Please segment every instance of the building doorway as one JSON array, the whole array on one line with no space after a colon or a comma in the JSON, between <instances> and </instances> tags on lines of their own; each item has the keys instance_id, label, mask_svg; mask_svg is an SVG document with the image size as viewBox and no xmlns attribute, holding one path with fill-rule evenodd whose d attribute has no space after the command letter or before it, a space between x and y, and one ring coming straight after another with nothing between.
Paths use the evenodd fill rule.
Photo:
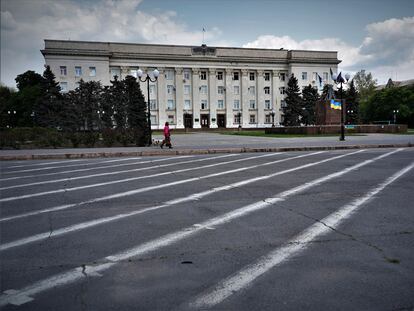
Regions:
<instances>
[{"instance_id":1,"label":"building doorway","mask_svg":"<svg viewBox=\"0 0 414 311\"><path fill-rule=\"evenodd\" d=\"M201 119L201 127L204 128L209 128L210 124L209 119L209 114L202 114L200 115Z\"/></svg>"},{"instance_id":2,"label":"building doorway","mask_svg":"<svg viewBox=\"0 0 414 311\"><path fill-rule=\"evenodd\" d=\"M217 117L217 126L220 128L224 128L226 127L225 122L225 114L218 114Z\"/></svg>"},{"instance_id":3,"label":"building doorway","mask_svg":"<svg viewBox=\"0 0 414 311\"><path fill-rule=\"evenodd\" d=\"M188 113L185 113L184 116L184 127L187 128L193 128L193 115Z\"/></svg>"}]
</instances>

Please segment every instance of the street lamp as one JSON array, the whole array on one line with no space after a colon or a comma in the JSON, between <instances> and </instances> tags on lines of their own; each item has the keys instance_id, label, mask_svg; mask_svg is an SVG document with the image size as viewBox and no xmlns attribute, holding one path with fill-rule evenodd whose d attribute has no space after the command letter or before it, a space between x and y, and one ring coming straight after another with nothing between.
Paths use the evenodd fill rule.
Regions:
<instances>
[{"instance_id":1,"label":"street lamp","mask_svg":"<svg viewBox=\"0 0 414 311\"><path fill-rule=\"evenodd\" d=\"M238 128L240 131L242 127L241 124L241 119L242 113L239 111L237 115L238 117L238 121L239 125Z\"/></svg>"},{"instance_id":2,"label":"street lamp","mask_svg":"<svg viewBox=\"0 0 414 311\"><path fill-rule=\"evenodd\" d=\"M347 72L347 74L345 74L345 79L342 76L342 72L340 72L339 75L333 74L332 77L335 83L340 85L340 91L341 111L341 130L340 141L344 141L345 139L345 135L344 118L344 114L345 112L343 102L343 97L342 86L343 84L347 84L350 78L350 76Z\"/></svg>"},{"instance_id":3,"label":"street lamp","mask_svg":"<svg viewBox=\"0 0 414 311\"><path fill-rule=\"evenodd\" d=\"M273 107L271 112L272 120L272 128L275 127L274 120L275 115L275 111Z\"/></svg>"},{"instance_id":4,"label":"street lamp","mask_svg":"<svg viewBox=\"0 0 414 311\"><path fill-rule=\"evenodd\" d=\"M396 116L399 112L399 110L393 110L393 114L394 124L396 124Z\"/></svg>"},{"instance_id":5,"label":"street lamp","mask_svg":"<svg viewBox=\"0 0 414 311\"><path fill-rule=\"evenodd\" d=\"M137 72L138 77L141 82L147 82L147 92L148 96L147 100L148 112L148 118L149 136L148 145L150 146L152 143L151 121L150 104L150 87L149 82L156 82L158 78L159 74L159 72L156 68L152 73L152 77L153 75L154 79L151 79L151 73L145 73L145 78L141 79L142 78L144 74L142 70L140 68Z\"/></svg>"},{"instance_id":6,"label":"street lamp","mask_svg":"<svg viewBox=\"0 0 414 311\"><path fill-rule=\"evenodd\" d=\"M347 124L351 124L354 123L350 121L353 121L353 115L354 111L352 110L347 110L347 115L346 122Z\"/></svg>"}]
</instances>

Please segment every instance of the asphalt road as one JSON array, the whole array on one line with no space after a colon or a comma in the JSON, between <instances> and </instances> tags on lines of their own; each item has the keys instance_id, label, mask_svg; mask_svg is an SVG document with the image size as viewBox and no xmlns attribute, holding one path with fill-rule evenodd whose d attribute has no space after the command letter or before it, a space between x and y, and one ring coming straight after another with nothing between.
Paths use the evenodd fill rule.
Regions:
<instances>
[{"instance_id":1,"label":"asphalt road","mask_svg":"<svg viewBox=\"0 0 414 311\"><path fill-rule=\"evenodd\" d=\"M295 152L162 157L45 161L9 161L1 163L1 195L0 234L1 285L0 306L1 310L414 310L414 148L309 152Z\"/></svg>"}]
</instances>

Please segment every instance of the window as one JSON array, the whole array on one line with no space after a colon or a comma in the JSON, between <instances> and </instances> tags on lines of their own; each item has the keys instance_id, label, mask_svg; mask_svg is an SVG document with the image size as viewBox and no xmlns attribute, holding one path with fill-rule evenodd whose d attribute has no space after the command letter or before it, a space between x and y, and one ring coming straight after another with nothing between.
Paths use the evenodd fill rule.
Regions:
<instances>
[{"instance_id":1,"label":"window","mask_svg":"<svg viewBox=\"0 0 414 311\"><path fill-rule=\"evenodd\" d=\"M172 85L167 85L167 93L169 94L173 94L174 90L174 86Z\"/></svg>"},{"instance_id":2,"label":"window","mask_svg":"<svg viewBox=\"0 0 414 311\"><path fill-rule=\"evenodd\" d=\"M183 76L184 74L184 79L189 80L190 80L190 70L184 70Z\"/></svg>"},{"instance_id":3,"label":"window","mask_svg":"<svg viewBox=\"0 0 414 311\"><path fill-rule=\"evenodd\" d=\"M167 110L173 110L175 109L175 105L174 100L167 100Z\"/></svg>"},{"instance_id":4,"label":"window","mask_svg":"<svg viewBox=\"0 0 414 311\"><path fill-rule=\"evenodd\" d=\"M184 103L184 109L186 110L190 110L191 108L191 101L189 100L185 100Z\"/></svg>"},{"instance_id":5,"label":"window","mask_svg":"<svg viewBox=\"0 0 414 311\"><path fill-rule=\"evenodd\" d=\"M280 87L279 90L280 90L280 94L283 94L281 95L285 94L285 87Z\"/></svg>"},{"instance_id":6,"label":"window","mask_svg":"<svg viewBox=\"0 0 414 311\"><path fill-rule=\"evenodd\" d=\"M78 77L82 75L82 68L77 66L75 68L75 76Z\"/></svg>"},{"instance_id":7,"label":"window","mask_svg":"<svg viewBox=\"0 0 414 311\"><path fill-rule=\"evenodd\" d=\"M174 124L175 123L174 120L174 115L168 115L168 121L170 124Z\"/></svg>"},{"instance_id":8,"label":"window","mask_svg":"<svg viewBox=\"0 0 414 311\"><path fill-rule=\"evenodd\" d=\"M237 109L236 110L240 109L240 101L238 100L234 100L233 107L233 109Z\"/></svg>"},{"instance_id":9,"label":"window","mask_svg":"<svg viewBox=\"0 0 414 311\"><path fill-rule=\"evenodd\" d=\"M154 94L155 92L155 85L150 85L150 94Z\"/></svg>"},{"instance_id":10,"label":"window","mask_svg":"<svg viewBox=\"0 0 414 311\"><path fill-rule=\"evenodd\" d=\"M207 94L207 85L204 85L200 86L200 93L203 94Z\"/></svg>"},{"instance_id":11,"label":"window","mask_svg":"<svg viewBox=\"0 0 414 311\"><path fill-rule=\"evenodd\" d=\"M240 91L240 87L238 86L234 86L234 93L235 95L239 95Z\"/></svg>"},{"instance_id":12,"label":"window","mask_svg":"<svg viewBox=\"0 0 414 311\"><path fill-rule=\"evenodd\" d=\"M91 77L95 77L96 75L96 67L89 67L89 76Z\"/></svg>"},{"instance_id":13,"label":"window","mask_svg":"<svg viewBox=\"0 0 414 311\"><path fill-rule=\"evenodd\" d=\"M67 67L65 66L60 66L60 75L62 76L66 76L67 74Z\"/></svg>"},{"instance_id":14,"label":"window","mask_svg":"<svg viewBox=\"0 0 414 311\"><path fill-rule=\"evenodd\" d=\"M270 100L265 100L265 109L271 109L271 104Z\"/></svg>"},{"instance_id":15,"label":"window","mask_svg":"<svg viewBox=\"0 0 414 311\"><path fill-rule=\"evenodd\" d=\"M281 108L286 108L287 106L286 101L282 100L281 103Z\"/></svg>"},{"instance_id":16,"label":"window","mask_svg":"<svg viewBox=\"0 0 414 311\"><path fill-rule=\"evenodd\" d=\"M184 95L189 95L190 93L190 85L184 85Z\"/></svg>"},{"instance_id":17,"label":"window","mask_svg":"<svg viewBox=\"0 0 414 311\"><path fill-rule=\"evenodd\" d=\"M239 72L233 72L233 80L239 80Z\"/></svg>"},{"instance_id":18,"label":"window","mask_svg":"<svg viewBox=\"0 0 414 311\"><path fill-rule=\"evenodd\" d=\"M206 72L207 71L201 71L200 75L200 79L202 80L206 80L207 75Z\"/></svg>"},{"instance_id":19,"label":"window","mask_svg":"<svg viewBox=\"0 0 414 311\"><path fill-rule=\"evenodd\" d=\"M157 110L157 104L156 100L152 99L150 101L150 109L153 110Z\"/></svg>"},{"instance_id":20,"label":"window","mask_svg":"<svg viewBox=\"0 0 414 311\"><path fill-rule=\"evenodd\" d=\"M132 77L138 78L137 71L137 69L130 69L129 71L129 75L134 76Z\"/></svg>"},{"instance_id":21,"label":"window","mask_svg":"<svg viewBox=\"0 0 414 311\"><path fill-rule=\"evenodd\" d=\"M265 72L264 77L265 81L270 81L270 73L269 72Z\"/></svg>"},{"instance_id":22,"label":"window","mask_svg":"<svg viewBox=\"0 0 414 311\"><path fill-rule=\"evenodd\" d=\"M165 76L167 80L173 80L174 73L173 70L166 70L166 74Z\"/></svg>"},{"instance_id":23,"label":"window","mask_svg":"<svg viewBox=\"0 0 414 311\"><path fill-rule=\"evenodd\" d=\"M280 75L279 76L281 81L285 81L286 77L285 73L280 73Z\"/></svg>"},{"instance_id":24,"label":"window","mask_svg":"<svg viewBox=\"0 0 414 311\"><path fill-rule=\"evenodd\" d=\"M220 109L224 109L224 101L222 100L218 100L217 104L217 108Z\"/></svg>"},{"instance_id":25,"label":"window","mask_svg":"<svg viewBox=\"0 0 414 311\"><path fill-rule=\"evenodd\" d=\"M250 100L249 107L249 109L256 109L256 104L255 100Z\"/></svg>"},{"instance_id":26,"label":"window","mask_svg":"<svg viewBox=\"0 0 414 311\"><path fill-rule=\"evenodd\" d=\"M302 80L307 80L307 72L302 72Z\"/></svg>"},{"instance_id":27,"label":"window","mask_svg":"<svg viewBox=\"0 0 414 311\"><path fill-rule=\"evenodd\" d=\"M249 118L249 123L252 124L256 123L256 120L255 115L250 115Z\"/></svg>"},{"instance_id":28,"label":"window","mask_svg":"<svg viewBox=\"0 0 414 311\"><path fill-rule=\"evenodd\" d=\"M255 73L254 72L250 72L249 75L249 77L250 81L254 81L255 79Z\"/></svg>"},{"instance_id":29,"label":"window","mask_svg":"<svg viewBox=\"0 0 414 311\"><path fill-rule=\"evenodd\" d=\"M68 90L68 83L66 82L61 82L59 83L61 90L61 92L67 92Z\"/></svg>"},{"instance_id":30,"label":"window","mask_svg":"<svg viewBox=\"0 0 414 311\"><path fill-rule=\"evenodd\" d=\"M151 115L150 119L151 123L151 125L155 125L158 124L157 121L157 117L155 115Z\"/></svg>"},{"instance_id":31,"label":"window","mask_svg":"<svg viewBox=\"0 0 414 311\"><path fill-rule=\"evenodd\" d=\"M324 81L328 81L328 72L323 72L323 79Z\"/></svg>"},{"instance_id":32,"label":"window","mask_svg":"<svg viewBox=\"0 0 414 311\"><path fill-rule=\"evenodd\" d=\"M224 87L222 86L218 86L218 91L217 89L218 94L224 94Z\"/></svg>"},{"instance_id":33,"label":"window","mask_svg":"<svg viewBox=\"0 0 414 311\"><path fill-rule=\"evenodd\" d=\"M270 87L265 87L264 90L265 95L266 94L270 94Z\"/></svg>"},{"instance_id":34,"label":"window","mask_svg":"<svg viewBox=\"0 0 414 311\"><path fill-rule=\"evenodd\" d=\"M249 89L249 92L251 95L255 95L255 86L251 86L247 89Z\"/></svg>"},{"instance_id":35,"label":"window","mask_svg":"<svg viewBox=\"0 0 414 311\"><path fill-rule=\"evenodd\" d=\"M208 109L208 105L207 100L201 100L201 110L205 110Z\"/></svg>"},{"instance_id":36,"label":"window","mask_svg":"<svg viewBox=\"0 0 414 311\"><path fill-rule=\"evenodd\" d=\"M235 114L234 117L234 124L241 124L241 113L237 113L239 114Z\"/></svg>"},{"instance_id":37,"label":"window","mask_svg":"<svg viewBox=\"0 0 414 311\"><path fill-rule=\"evenodd\" d=\"M223 80L223 73L224 72L221 71L217 72L217 80Z\"/></svg>"},{"instance_id":38,"label":"window","mask_svg":"<svg viewBox=\"0 0 414 311\"><path fill-rule=\"evenodd\" d=\"M271 119L271 115L270 114L266 114L268 115L265 115L265 123L272 123Z\"/></svg>"},{"instance_id":39,"label":"window","mask_svg":"<svg viewBox=\"0 0 414 311\"><path fill-rule=\"evenodd\" d=\"M116 75L119 80L120 76L120 69L118 68L111 68L110 71L110 73L113 80Z\"/></svg>"}]
</instances>

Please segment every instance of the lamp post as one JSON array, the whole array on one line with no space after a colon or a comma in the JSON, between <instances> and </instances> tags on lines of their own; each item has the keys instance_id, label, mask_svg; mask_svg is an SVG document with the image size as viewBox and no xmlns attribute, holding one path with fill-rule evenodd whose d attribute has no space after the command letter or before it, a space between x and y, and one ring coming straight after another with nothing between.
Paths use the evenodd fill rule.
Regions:
<instances>
[{"instance_id":1,"label":"lamp post","mask_svg":"<svg viewBox=\"0 0 414 311\"><path fill-rule=\"evenodd\" d=\"M345 79L342 76L342 72L340 72L339 75L333 74L332 77L335 83L340 85L340 91L341 111L341 128L340 141L344 141L345 140L345 136L344 117L345 111L343 103L343 90L342 86L343 84L347 84L350 78L350 76L347 72L347 74L345 74Z\"/></svg>"},{"instance_id":2,"label":"lamp post","mask_svg":"<svg viewBox=\"0 0 414 311\"><path fill-rule=\"evenodd\" d=\"M145 73L145 78L142 79L142 78L144 74L143 72L140 68L137 72L138 77L141 82L147 82L147 92L148 96L147 100L148 112L148 118L149 136L148 145L150 146L152 143L151 121L150 104L150 86L149 82L156 82L158 78L159 74L159 72L156 68L152 73L152 75L154 79L151 79L151 73Z\"/></svg>"},{"instance_id":3,"label":"lamp post","mask_svg":"<svg viewBox=\"0 0 414 311\"><path fill-rule=\"evenodd\" d=\"M352 110L347 110L347 114L346 123L348 124L352 124L354 123L350 121L353 121L353 115L354 111Z\"/></svg>"},{"instance_id":4,"label":"lamp post","mask_svg":"<svg viewBox=\"0 0 414 311\"><path fill-rule=\"evenodd\" d=\"M271 112L272 120L272 128L276 127L275 126L274 122L275 112L274 108L273 107Z\"/></svg>"},{"instance_id":5,"label":"lamp post","mask_svg":"<svg viewBox=\"0 0 414 311\"><path fill-rule=\"evenodd\" d=\"M396 117L399 112L399 110L393 110L393 119L395 125L396 123Z\"/></svg>"},{"instance_id":6,"label":"lamp post","mask_svg":"<svg viewBox=\"0 0 414 311\"><path fill-rule=\"evenodd\" d=\"M240 131L242 127L241 126L241 115L242 115L240 111L239 111L237 115L238 116L238 120L239 126L238 127L239 131Z\"/></svg>"}]
</instances>

